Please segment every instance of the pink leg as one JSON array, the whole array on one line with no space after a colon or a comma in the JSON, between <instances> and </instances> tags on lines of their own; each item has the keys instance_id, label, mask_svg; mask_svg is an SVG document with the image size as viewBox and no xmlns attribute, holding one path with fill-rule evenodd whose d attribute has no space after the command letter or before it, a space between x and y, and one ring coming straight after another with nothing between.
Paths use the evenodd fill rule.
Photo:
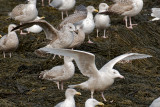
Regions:
<instances>
[{"instance_id":1,"label":"pink leg","mask_svg":"<svg viewBox=\"0 0 160 107\"><path fill-rule=\"evenodd\" d=\"M104 96L103 92L101 92L101 95L104 101L106 101L105 97Z\"/></svg>"},{"instance_id":2,"label":"pink leg","mask_svg":"<svg viewBox=\"0 0 160 107\"><path fill-rule=\"evenodd\" d=\"M48 2L48 4L50 4L50 0Z\"/></svg>"},{"instance_id":3,"label":"pink leg","mask_svg":"<svg viewBox=\"0 0 160 107\"><path fill-rule=\"evenodd\" d=\"M61 90L63 90L63 82L61 82Z\"/></svg>"},{"instance_id":4,"label":"pink leg","mask_svg":"<svg viewBox=\"0 0 160 107\"><path fill-rule=\"evenodd\" d=\"M68 18L68 11L66 11L66 15Z\"/></svg>"},{"instance_id":5,"label":"pink leg","mask_svg":"<svg viewBox=\"0 0 160 107\"><path fill-rule=\"evenodd\" d=\"M88 34L88 43L93 43L90 39Z\"/></svg>"},{"instance_id":6,"label":"pink leg","mask_svg":"<svg viewBox=\"0 0 160 107\"><path fill-rule=\"evenodd\" d=\"M10 57L11 59L11 53L9 53Z\"/></svg>"},{"instance_id":7,"label":"pink leg","mask_svg":"<svg viewBox=\"0 0 160 107\"><path fill-rule=\"evenodd\" d=\"M58 89L60 89L59 84L59 82L56 82Z\"/></svg>"},{"instance_id":8,"label":"pink leg","mask_svg":"<svg viewBox=\"0 0 160 107\"><path fill-rule=\"evenodd\" d=\"M5 59L5 52L3 52L3 55Z\"/></svg>"},{"instance_id":9,"label":"pink leg","mask_svg":"<svg viewBox=\"0 0 160 107\"><path fill-rule=\"evenodd\" d=\"M106 36L106 30L104 28L104 34L103 38L109 38L107 37Z\"/></svg>"},{"instance_id":10,"label":"pink leg","mask_svg":"<svg viewBox=\"0 0 160 107\"><path fill-rule=\"evenodd\" d=\"M133 29L132 22L131 21L131 17L129 17L130 25L130 26L126 28L130 29Z\"/></svg>"},{"instance_id":11,"label":"pink leg","mask_svg":"<svg viewBox=\"0 0 160 107\"><path fill-rule=\"evenodd\" d=\"M61 12L62 18L63 21L63 11Z\"/></svg>"},{"instance_id":12,"label":"pink leg","mask_svg":"<svg viewBox=\"0 0 160 107\"><path fill-rule=\"evenodd\" d=\"M127 16L124 17L126 27L128 28L128 23Z\"/></svg>"},{"instance_id":13,"label":"pink leg","mask_svg":"<svg viewBox=\"0 0 160 107\"><path fill-rule=\"evenodd\" d=\"M91 90L91 97L93 100L93 96L94 92L95 91Z\"/></svg>"},{"instance_id":14,"label":"pink leg","mask_svg":"<svg viewBox=\"0 0 160 107\"><path fill-rule=\"evenodd\" d=\"M44 0L42 0L42 6L44 6Z\"/></svg>"},{"instance_id":15,"label":"pink leg","mask_svg":"<svg viewBox=\"0 0 160 107\"><path fill-rule=\"evenodd\" d=\"M20 34L22 35L26 35L28 33L24 33L21 29ZM19 24L22 25L22 23Z\"/></svg>"},{"instance_id":16,"label":"pink leg","mask_svg":"<svg viewBox=\"0 0 160 107\"><path fill-rule=\"evenodd\" d=\"M97 37L99 37L98 34L99 30L97 28Z\"/></svg>"}]
</instances>

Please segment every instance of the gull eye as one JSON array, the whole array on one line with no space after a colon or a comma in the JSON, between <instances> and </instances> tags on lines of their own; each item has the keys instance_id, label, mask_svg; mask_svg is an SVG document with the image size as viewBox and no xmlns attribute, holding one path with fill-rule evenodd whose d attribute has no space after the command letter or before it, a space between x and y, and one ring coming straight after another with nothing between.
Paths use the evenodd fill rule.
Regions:
<instances>
[{"instance_id":1,"label":"gull eye","mask_svg":"<svg viewBox=\"0 0 160 107\"><path fill-rule=\"evenodd\" d=\"M115 74L116 74L116 72L112 72Z\"/></svg>"}]
</instances>

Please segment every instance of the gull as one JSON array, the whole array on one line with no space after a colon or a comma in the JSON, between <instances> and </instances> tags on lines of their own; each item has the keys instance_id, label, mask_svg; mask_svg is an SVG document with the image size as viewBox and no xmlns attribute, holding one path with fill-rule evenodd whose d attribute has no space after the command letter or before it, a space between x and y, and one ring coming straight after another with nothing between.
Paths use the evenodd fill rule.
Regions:
<instances>
[{"instance_id":1,"label":"gull","mask_svg":"<svg viewBox=\"0 0 160 107\"><path fill-rule=\"evenodd\" d=\"M76 1L74 0L54 0L50 3L50 7L51 6L61 11L62 17L62 21L63 19L63 12L66 12L67 17L68 15L68 10L71 10L75 5Z\"/></svg>"},{"instance_id":2,"label":"gull","mask_svg":"<svg viewBox=\"0 0 160 107\"><path fill-rule=\"evenodd\" d=\"M97 105L101 106L105 106L104 105L103 103L98 101L95 99L89 98L85 103L85 107L96 107Z\"/></svg>"},{"instance_id":3,"label":"gull","mask_svg":"<svg viewBox=\"0 0 160 107\"><path fill-rule=\"evenodd\" d=\"M42 0L42 6L44 6L44 0ZM48 0L48 4L50 4L50 1L52 0Z\"/></svg>"},{"instance_id":4,"label":"gull","mask_svg":"<svg viewBox=\"0 0 160 107\"><path fill-rule=\"evenodd\" d=\"M127 53L119 56L111 60L106 64L99 70L97 68L95 64L95 55L91 53L83 51L74 50L66 49L58 49L46 48L42 48L41 51L44 51L48 53L61 55L65 56L69 56L73 58L74 58L78 67L83 75L88 77L90 78L86 81L82 83L75 85L69 85L70 88L79 88L92 91L91 92L91 98L93 98L93 95L95 91L100 91L103 99L104 99L105 102L106 100L103 94L104 90L108 89L114 82L115 78L125 78L117 70L113 68L116 63L120 61L129 61L135 59L141 59L145 58L152 57L152 56L144 54L134 53Z\"/></svg>"},{"instance_id":5,"label":"gull","mask_svg":"<svg viewBox=\"0 0 160 107\"><path fill-rule=\"evenodd\" d=\"M156 99L155 99L149 107L159 107L160 105L160 97Z\"/></svg>"},{"instance_id":6,"label":"gull","mask_svg":"<svg viewBox=\"0 0 160 107\"><path fill-rule=\"evenodd\" d=\"M39 33L43 30L42 27L41 27L38 25L34 25L30 27L25 29L23 29L29 33L31 32L34 33ZM34 20L40 20L46 18L44 17L40 17L36 16L38 17Z\"/></svg>"},{"instance_id":7,"label":"gull","mask_svg":"<svg viewBox=\"0 0 160 107\"><path fill-rule=\"evenodd\" d=\"M63 82L68 80L72 78L74 74L75 70L75 67L72 61L73 61L73 58L65 56L64 57L64 64L59 66L56 66L49 70L42 71L40 74L39 78L45 79L47 80L54 81L57 85L58 89L60 89L59 84L60 82L61 84L61 90L63 90Z\"/></svg>"},{"instance_id":8,"label":"gull","mask_svg":"<svg viewBox=\"0 0 160 107\"><path fill-rule=\"evenodd\" d=\"M46 38L47 39L51 40L50 43L45 46L45 47L54 48L68 48L72 43L74 39L74 35L73 33L75 30L75 26L73 24L69 23L64 26L63 27L62 29L58 30L54 28L51 24L44 20L38 20L34 21L28 22L22 25L18 26L12 30L23 29L24 29L32 26L36 24L37 25L38 25L43 28L44 32L45 32ZM41 54L43 53L39 53L38 49L36 52L37 54Z\"/></svg>"},{"instance_id":9,"label":"gull","mask_svg":"<svg viewBox=\"0 0 160 107\"><path fill-rule=\"evenodd\" d=\"M9 56L10 54L10 59L11 57L11 52L15 51L17 48L19 44L19 41L16 33L14 32L16 31L10 31L15 27L17 26L14 24L10 24L8 28L8 34L3 36L0 40L0 51L3 51L4 59L5 57L5 53L7 53L5 52L10 53Z\"/></svg>"},{"instance_id":10,"label":"gull","mask_svg":"<svg viewBox=\"0 0 160 107\"><path fill-rule=\"evenodd\" d=\"M72 15L71 15L65 19L65 20L61 22L60 27L61 27L67 23L67 22L72 23L76 26L77 25L82 25L82 29L87 36L88 34L88 43L93 43L89 38L89 34L92 33L93 29L94 31L95 25L93 17L93 14L92 14L94 11L97 12L99 11L97 10L92 6L87 6L86 11L87 9L87 15L85 11L79 13L79 11L77 14L77 12Z\"/></svg>"},{"instance_id":11,"label":"gull","mask_svg":"<svg viewBox=\"0 0 160 107\"><path fill-rule=\"evenodd\" d=\"M94 17L95 23L95 25L97 29L97 36L98 38L98 33L100 29L103 29L104 30L104 34L103 38L106 38L105 33L106 35L106 30L110 25L110 20L109 15L99 14L100 12L104 12L104 11L108 10L109 6L105 3L100 3L99 7L99 13L96 14L95 19Z\"/></svg>"},{"instance_id":12,"label":"gull","mask_svg":"<svg viewBox=\"0 0 160 107\"><path fill-rule=\"evenodd\" d=\"M66 90L65 95L66 99L62 102L59 103L55 106L53 107L76 107L75 104L74 95L81 95L81 93L76 91L75 89L70 89L70 88Z\"/></svg>"},{"instance_id":13,"label":"gull","mask_svg":"<svg viewBox=\"0 0 160 107\"><path fill-rule=\"evenodd\" d=\"M101 13L105 13L108 14L108 12L111 12L119 14L126 17L124 17L125 23L127 28L132 29L133 29L133 25L138 25L136 24L132 24L131 17L136 16L138 14L139 14L143 7L143 0L114 0L115 2L116 3L110 6L109 7L108 11L104 12ZM127 18L128 17L129 17L130 25L129 27L127 23L127 21L128 23Z\"/></svg>"},{"instance_id":14,"label":"gull","mask_svg":"<svg viewBox=\"0 0 160 107\"><path fill-rule=\"evenodd\" d=\"M36 6L37 0L27 0L29 1L28 4L21 4L16 6L12 11L12 12L9 13L9 16L15 20L20 21L20 24L30 21L32 21L37 17L38 13ZM22 32L22 29L20 34L26 34Z\"/></svg>"},{"instance_id":15,"label":"gull","mask_svg":"<svg viewBox=\"0 0 160 107\"><path fill-rule=\"evenodd\" d=\"M156 18L154 18L150 21L160 20L160 8L152 8L152 11L151 16L154 17Z\"/></svg>"}]
</instances>

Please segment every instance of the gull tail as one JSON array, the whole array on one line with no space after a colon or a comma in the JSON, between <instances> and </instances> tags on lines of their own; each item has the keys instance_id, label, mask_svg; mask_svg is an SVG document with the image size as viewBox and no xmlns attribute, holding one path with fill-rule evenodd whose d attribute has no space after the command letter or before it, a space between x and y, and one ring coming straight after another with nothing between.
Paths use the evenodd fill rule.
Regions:
<instances>
[{"instance_id":1,"label":"gull tail","mask_svg":"<svg viewBox=\"0 0 160 107\"><path fill-rule=\"evenodd\" d=\"M80 86L78 85L70 85L67 87L72 88L78 88Z\"/></svg>"},{"instance_id":2,"label":"gull tail","mask_svg":"<svg viewBox=\"0 0 160 107\"><path fill-rule=\"evenodd\" d=\"M43 72L42 70L39 76L39 78L44 79L44 77L45 73L49 70L44 70Z\"/></svg>"}]
</instances>

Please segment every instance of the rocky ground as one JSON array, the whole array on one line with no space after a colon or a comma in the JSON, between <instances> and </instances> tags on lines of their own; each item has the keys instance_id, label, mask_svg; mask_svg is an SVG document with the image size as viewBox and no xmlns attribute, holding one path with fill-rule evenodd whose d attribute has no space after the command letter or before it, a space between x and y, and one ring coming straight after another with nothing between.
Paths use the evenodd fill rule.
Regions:
<instances>
[{"instance_id":1,"label":"rocky ground","mask_svg":"<svg viewBox=\"0 0 160 107\"><path fill-rule=\"evenodd\" d=\"M150 14L152 7L160 7L160 0L144 0L144 7L141 13L133 18L133 23L138 23L138 26L135 26L133 30L126 29L123 21L123 17L111 16L112 25L107 31L107 35L110 37L106 39L96 38L96 30L91 34L91 38L94 42L94 44L89 44L85 42L79 47L75 49L82 50L96 54L96 64L99 69L106 63L113 58L124 53L131 52L135 52L149 54L153 56L153 58L151 58L140 60L136 60L131 63L127 64L118 64L114 67L126 78L124 79L116 79L115 83L109 89L105 91L105 97L107 100L104 107L145 107L149 106L154 99L160 96L160 44L160 21L152 22L148 22L151 18ZM19 39L20 43L18 49L12 55L12 59L8 56L4 60L2 53L0 55L0 107L12 107L16 106L27 107L52 107L64 99L64 91L58 90L54 82L39 79L38 76L41 71L52 68L54 66L59 65L63 63L63 59L57 58L52 61L52 56L44 57L39 57L34 54L34 50L38 49L46 44L45 34L42 32L39 34L35 34L31 33L25 36L21 35L17 32ZM8 25L11 23L19 24L20 23L13 20L8 20L7 14L17 5L26 1L24 0L0 0L0 34L2 35L7 34ZM56 27L61 21L61 14L56 10L52 8L47 5L47 0L45 1L45 5L43 8L41 5L41 0L37 0L37 7L39 11L39 16L45 16L47 21ZM79 72L78 68L76 68L76 73L74 77L69 81L65 83L65 89L66 89L68 85L80 83L88 79ZM77 107L84 107L84 103L90 96L90 92L83 90L79 90L83 95L75 97ZM95 6L97 9L100 2L105 2L102 0L77 0L77 5L82 4ZM103 101L103 100L98 92L93 95L98 101ZM109 4L109 5L113 3L111 0L107 1L108 0L104 1ZM112 103L109 101L113 101Z\"/></svg>"}]
</instances>

